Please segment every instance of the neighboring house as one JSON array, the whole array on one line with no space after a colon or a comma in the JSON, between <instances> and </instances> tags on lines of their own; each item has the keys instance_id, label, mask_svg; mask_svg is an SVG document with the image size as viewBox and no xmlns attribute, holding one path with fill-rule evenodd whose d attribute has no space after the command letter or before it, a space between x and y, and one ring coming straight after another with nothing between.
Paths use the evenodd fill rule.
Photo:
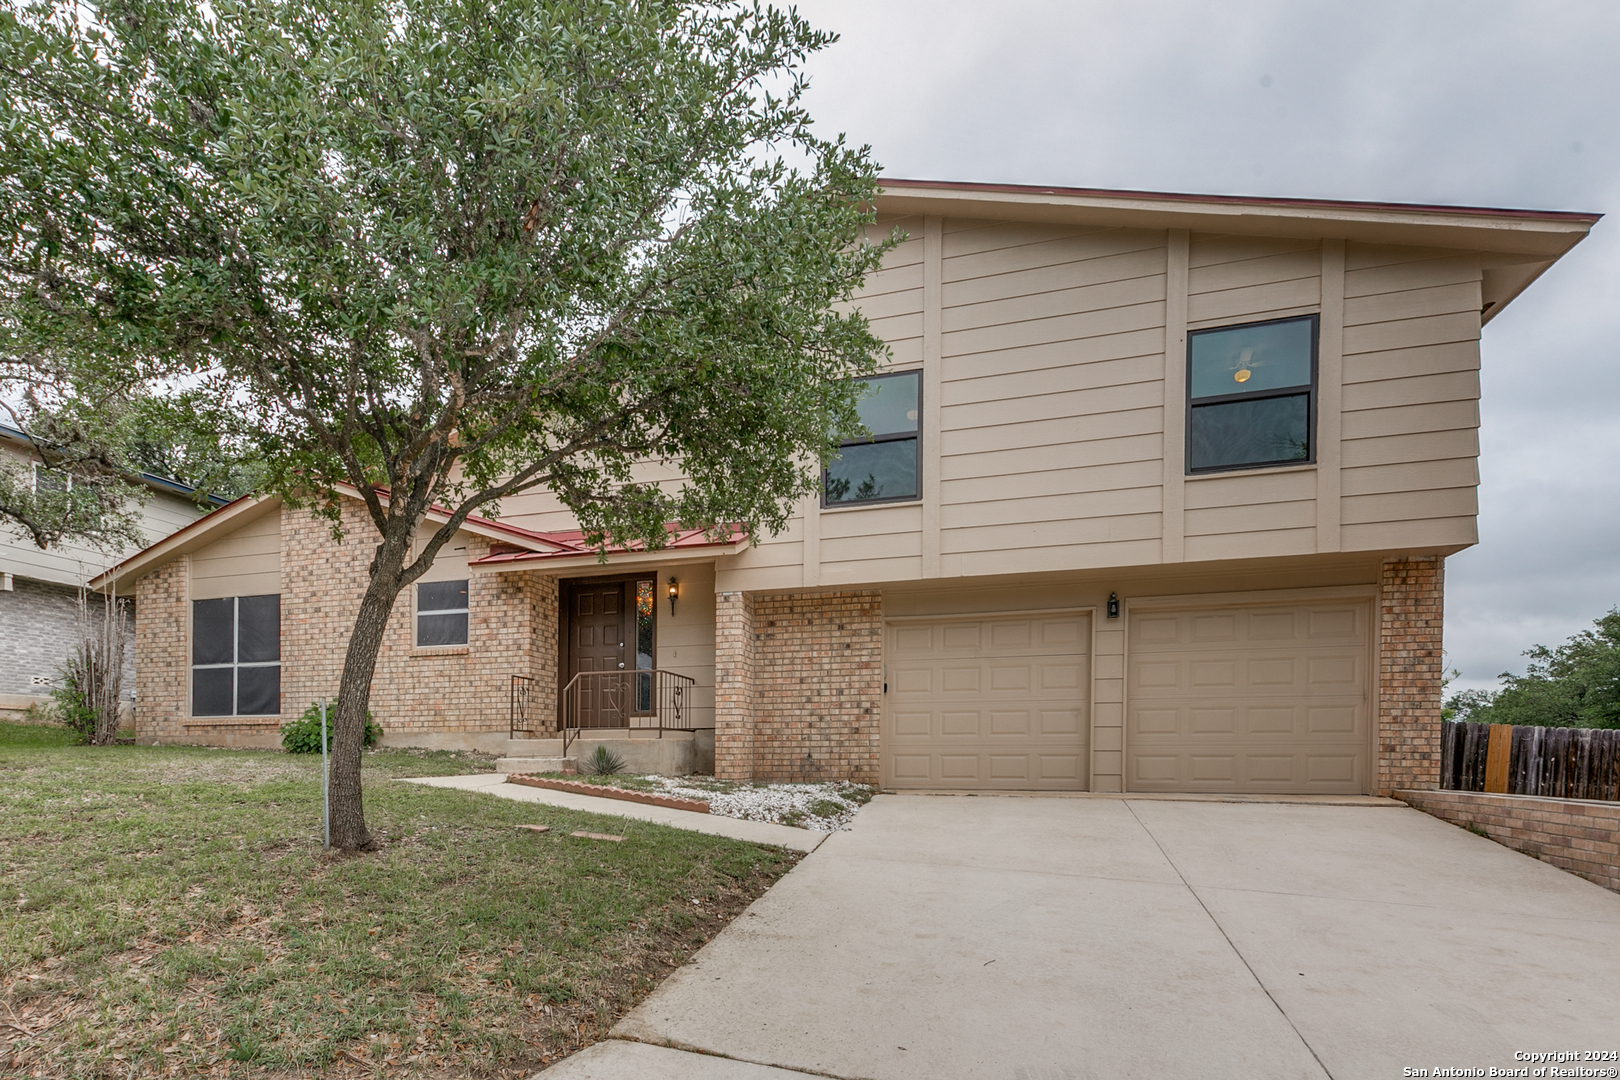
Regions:
<instances>
[{"instance_id":1,"label":"neighboring house","mask_svg":"<svg viewBox=\"0 0 1620 1080\"><path fill-rule=\"evenodd\" d=\"M507 500L499 522L473 521L398 606L379 663L371 706L391 742L501 746L511 721L533 733L660 721L714 729L716 773L738 779L855 779L900 789L1370 793L1436 783L1444 557L1475 543L1480 328L1589 231L1597 215L897 181L885 182L875 233L908 233L857 301L893 353L863 408L875 439L850 445L782 535L720 542L684 534L664 552L614 551L603 566L546 493ZM277 724L335 690L372 543L356 502L341 546L323 523L266 499L240 501L129 560L104 579L137 596L140 740L271 744ZM619 671L640 672L630 693L603 692Z\"/></svg>"},{"instance_id":2,"label":"neighboring house","mask_svg":"<svg viewBox=\"0 0 1620 1080\"><path fill-rule=\"evenodd\" d=\"M28 536L19 536L11 525L0 520L0 719L17 719L32 705L46 700L78 638L78 596L86 581L111 566L119 556L67 541L42 550ZM208 509L193 500L191 489L156 476L141 474L130 479L149 490L141 512L140 530L149 544L202 516ZM27 434L0 424L0 451L24 462L33 472L35 483L64 481L38 469L39 456ZM125 678L127 690L133 692L133 624L131 620Z\"/></svg>"}]
</instances>

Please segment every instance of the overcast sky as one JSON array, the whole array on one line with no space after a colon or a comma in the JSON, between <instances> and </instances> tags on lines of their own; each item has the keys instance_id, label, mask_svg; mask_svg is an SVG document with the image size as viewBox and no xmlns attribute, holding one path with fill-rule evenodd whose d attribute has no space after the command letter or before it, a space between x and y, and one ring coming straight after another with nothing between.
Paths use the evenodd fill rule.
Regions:
<instances>
[{"instance_id":1,"label":"overcast sky","mask_svg":"<svg viewBox=\"0 0 1620 1080\"><path fill-rule=\"evenodd\" d=\"M1500 671L1523 669L1522 650L1561 641L1620 602L1620 28L1620 2L1305 2L1301 0L1050 2L1043 0L799 0L800 13L843 39L811 62L811 110L821 128L870 144L888 176L1276 196L1449 203L1616 213L1488 326L1483 337L1480 545L1448 560L1446 647L1466 686L1493 686Z\"/></svg>"}]
</instances>

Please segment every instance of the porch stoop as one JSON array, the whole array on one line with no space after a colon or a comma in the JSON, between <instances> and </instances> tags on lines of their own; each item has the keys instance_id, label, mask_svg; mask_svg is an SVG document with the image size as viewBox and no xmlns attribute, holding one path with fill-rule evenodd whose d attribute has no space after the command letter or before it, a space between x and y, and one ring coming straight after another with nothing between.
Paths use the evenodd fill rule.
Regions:
<instances>
[{"instance_id":1,"label":"porch stoop","mask_svg":"<svg viewBox=\"0 0 1620 1080\"><path fill-rule=\"evenodd\" d=\"M565 758L561 739L508 739L504 755L496 763L496 771L502 773L539 773L564 771L594 754L598 745L605 745L625 762L625 770L631 773L679 776L712 770L712 740L700 740L693 732L665 730L660 738L657 732L618 728L614 729L585 729L572 739Z\"/></svg>"},{"instance_id":2,"label":"porch stoop","mask_svg":"<svg viewBox=\"0 0 1620 1080\"><path fill-rule=\"evenodd\" d=\"M503 773L534 772L557 772L572 768L575 754L564 756L561 738L541 739L525 739L511 738L506 741L503 756L496 761L496 772Z\"/></svg>"}]
</instances>

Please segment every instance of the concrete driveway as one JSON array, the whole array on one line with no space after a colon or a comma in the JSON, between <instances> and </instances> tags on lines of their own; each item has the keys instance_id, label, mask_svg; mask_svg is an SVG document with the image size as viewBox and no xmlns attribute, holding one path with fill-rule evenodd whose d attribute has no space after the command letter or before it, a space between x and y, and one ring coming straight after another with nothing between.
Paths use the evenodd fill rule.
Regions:
<instances>
[{"instance_id":1,"label":"concrete driveway","mask_svg":"<svg viewBox=\"0 0 1620 1080\"><path fill-rule=\"evenodd\" d=\"M1516 1067L1515 1052L1620 1051L1620 896L1413 810L1371 800L1351 805L1104 798L879 796L850 830L833 836L613 1030L616 1037L546 1071L545 1080L618 1077L778 1079L806 1072L838 1078L1064 1080L1119 1078L1391 1078L1424 1074L1406 1069Z\"/></svg>"}]
</instances>

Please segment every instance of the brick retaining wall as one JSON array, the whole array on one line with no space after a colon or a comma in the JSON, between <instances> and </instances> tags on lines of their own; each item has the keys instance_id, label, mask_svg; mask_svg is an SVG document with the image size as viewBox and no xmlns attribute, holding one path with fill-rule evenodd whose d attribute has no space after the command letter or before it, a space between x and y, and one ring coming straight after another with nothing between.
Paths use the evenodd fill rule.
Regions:
<instances>
[{"instance_id":1,"label":"brick retaining wall","mask_svg":"<svg viewBox=\"0 0 1620 1080\"><path fill-rule=\"evenodd\" d=\"M1438 790L1396 790L1395 797L1438 818L1463 827L1474 826L1498 843L1620 892L1620 804L1565 799Z\"/></svg>"}]
</instances>

